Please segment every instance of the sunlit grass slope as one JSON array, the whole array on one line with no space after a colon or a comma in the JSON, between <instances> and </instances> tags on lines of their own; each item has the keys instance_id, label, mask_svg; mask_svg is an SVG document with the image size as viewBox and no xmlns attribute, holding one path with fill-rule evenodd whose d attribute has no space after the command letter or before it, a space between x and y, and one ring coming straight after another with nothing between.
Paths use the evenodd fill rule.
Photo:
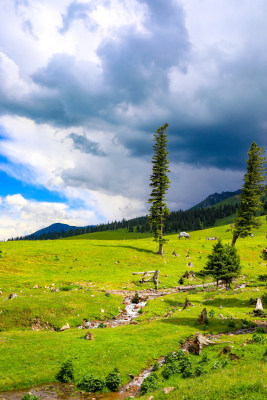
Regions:
<instances>
[{"instance_id":1,"label":"sunlit grass slope","mask_svg":"<svg viewBox=\"0 0 267 400\"><path fill-rule=\"evenodd\" d=\"M223 332L231 329L227 320L217 318L220 312L226 317L230 315L234 318L236 327L240 327L242 319L252 320L256 317L246 314L253 309L249 299L264 295L264 288L257 275L266 273L266 266L260 256L262 249L266 244L266 219L262 218L263 225L252 237L237 240L237 247L243 267L239 281L246 281L247 287L241 290L206 292L179 293L149 301L139 318L140 325L132 325L110 329L98 329L94 331L95 341L84 341L84 331L78 330L77 326L83 319L108 318L118 314L118 309L123 307L121 296L106 296L106 290L127 288L131 290L153 287L150 283L140 286L137 276L132 275L132 271L160 270L160 288L176 286L181 275L188 269L193 269L197 273L203 268L214 243L205 239L211 236L218 236L226 243L231 243L231 234L229 225L190 233L191 240L179 240L176 235L170 235L164 249L164 258L155 254L158 245L151 238L124 240L74 240L5 242L0 244L0 289L2 293L0 297L0 390L24 387L43 382L53 382L55 374L64 360L71 356L74 360L75 374L77 379L86 372L103 377L117 365L120 369L123 382L128 382L130 373L135 375L162 355L179 348L179 340L197 332ZM32 321L36 318L58 327L68 322L72 329L63 332L31 331ZM207 328L198 325L197 319L203 307L214 310L216 315ZM200 393L204 386L197 378L188 385ZM187 295L195 306L186 311L181 309ZM260 350L253 362L260 372L264 366L258 367ZM17 295L16 299L8 300L8 295L14 291ZM226 372L225 379L232 385L234 380ZM60 289L58 292L50 292L51 285ZM174 257L171 252L175 249L180 257ZM172 310L172 317L167 318L163 316ZM178 382L179 386L184 387L185 382ZM237 376L237 370L233 369L233 376ZM205 375L203 383L209 379ZM193 262L193 267L186 264ZM245 369L241 361L240 366Z\"/></svg>"}]
</instances>

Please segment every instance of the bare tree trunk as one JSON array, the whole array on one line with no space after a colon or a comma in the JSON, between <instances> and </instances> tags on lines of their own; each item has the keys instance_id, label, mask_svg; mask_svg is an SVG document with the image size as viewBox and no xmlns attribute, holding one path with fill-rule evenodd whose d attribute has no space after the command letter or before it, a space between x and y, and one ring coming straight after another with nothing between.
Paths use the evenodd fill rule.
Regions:
<instances>
[{"instance_id":1,"label":"bare tree trunk","mask_svg":"<svg viewBox=\"0 0 267 400\"><path fill-rule=\"evenodd\" d=\"M159 248L158 253L159 255L163 256L163 247L162 243L159 243Z\"/></svg>"},{"instance_id":2,"label":"bare tree trunk","mask_svg":"<svg viewBox=\"0 0 267 400\"><path fill-rule=\"evenodd\" d=\"M233 237L231 245L232 247L235 246L236 241L238 237L235 233L233 236Z\"/></svg>"}]
</instances>

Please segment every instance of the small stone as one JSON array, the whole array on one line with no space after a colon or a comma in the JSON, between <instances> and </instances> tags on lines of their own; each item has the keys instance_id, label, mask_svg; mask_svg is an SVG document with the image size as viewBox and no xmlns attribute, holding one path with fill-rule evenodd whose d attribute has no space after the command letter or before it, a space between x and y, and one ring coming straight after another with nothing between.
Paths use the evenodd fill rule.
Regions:
<instances>
[{"instance_id":1,"label":"small stone","mask_svg":"<svg viewBox=\"0 0 267 400\"><path fill-rule=\"evenodd\" d=\"M220 309L223 309L223 307L224 306L220 305Z\"/></svg>"},{"instance_id":2,"label":"small stone","mask_svg":"<svg viewBox=\"0 0 267 400\"><path fill-rule=\"evenodd\" d=\"M103 309L101 309L101 313L104 313L106 311Z\"/></svg>"},{"instance_id":3,"label":"small stone","mask_svg":"<svg viewBox=\"0 0 267 400\"><path fill-rule=\"evenodd\" d=\"M8 297L8 299L12 299L11 300L17 297L17 294L15 293L11 293Z\"/></svg>"},{"instance_id":4,"label":"small stone","mask_svg":"<svg viewBox=\"0 0 267 400\"><path fill-rule=\"evenodd\" d=\"M36 285L32 288L34 289L38 289L38 285Z\"/></svg>"},{"instance_id":5,"label":"small stone","mask_svg":"<svg viewBox=\"0 0 267 400\"><path fill-rule=\"evenodd\" d=\"M171 392L176 388L174 387L167 387L163 389L163 393L166 394L170 393Z\"/></svg>"},{"instance_id":6,"label":"small stone","mask_svg":"<svg viewBox=\"0 0 267 400\"><path fill-rule=\"evenodd\" d=\"M220 314L219 313L218 318L223 318L223 316L224 315Z\"/></svg>"},{"instance_id":7,"label":"small stone","mask_svg":"<svg viewBox=\"0 0 267 400\"><path fill-rule=\"evenodd\" d=\"M150 396L147 400L153 400L154 396Z\"/></svg>"}]
</instances>

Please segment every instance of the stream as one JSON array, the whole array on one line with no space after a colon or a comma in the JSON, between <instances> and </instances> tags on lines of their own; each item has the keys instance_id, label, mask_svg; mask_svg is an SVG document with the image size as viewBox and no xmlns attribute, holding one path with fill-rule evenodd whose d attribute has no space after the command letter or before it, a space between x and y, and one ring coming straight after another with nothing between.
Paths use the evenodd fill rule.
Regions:
<instances>
[{"instance_id":1,"label":"stream","mask_svg":"<svg viewBox=\"0 0 267 400\"><path fill-rule=\"evenodd\" d=\"M134 397L139 394L141 385L144 379L152 373L152 366L144 370L125 385L121 386L118 392L110 393L96 394L81 392L76 389L75 385L71 384L58 383L38 385L30 389L17 390L5 392L0 392L0 400L20 400L27 393L40 397L41 400L69 400L73 399L82 400L123 400L128 397ZM123 302L125 308L120 312L118 316L104 322L107 327L113 328L124 325L135 323L135 319L139 316L139 312L146 304L148 300L167 295L168 294L179 291L191 290L194 287L178 287L163 291L158 291L151 289L137 292L139 302L135 303L132 302L133 298L127 291L111 291L110 293L125 295ZM104 321L88 321L78 327L80 329L95 329ZM227 334L237 334L250 333L254 329L242 329L238 332L230 332ZM208 287L215 284L214 283L202 285L193 285L196 287ZM164 362L164 357L160 357L158 361L161 367ZM221 335L213 335L214 338L218 338Z\"/></svg>"}]
</instances>

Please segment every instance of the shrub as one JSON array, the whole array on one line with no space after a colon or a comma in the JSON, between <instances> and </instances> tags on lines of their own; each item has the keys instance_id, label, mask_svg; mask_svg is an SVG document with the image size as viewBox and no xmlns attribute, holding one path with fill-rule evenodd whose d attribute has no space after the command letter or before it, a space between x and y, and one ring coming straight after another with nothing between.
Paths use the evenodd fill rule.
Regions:
<instances>
[{"instance_id":1,"label":"shrub","mask_svg":"<svg viewBox=\"0 0 267 400\"><path fill-rule=\"evenodd\" d=\"M102 321L98 326L98 328L107 328L107 324L106 326Z\"/></svg>"},{"instance_id":2,"label":"shrub","mask_svg":"<svg viewBox=\"0 0 267 400\"><path fill-rule=\"evenodd\" d=\"M185 357L181 358L179 361L179 367L181 374L182 372L182 377L185 378L192 376L192 366L188 356L186 354Z\"/></svg>"},{"instance_id":3,"label":"shrub","mask_svg":"<svg viewBox=\"0 0 267 400\"><path fill-rule=\"evenodd\" d=\"M157 362L155 362L152 368L153 371L157 371L160 367L159 363Z\"/></svg>"},{"instance_id":4,"label":"shrub","mask_svg":"<svg viewBox=\"0 0 267 400\"><path fill-rule=\"evenodd\" d=\"M259 326L258 328L257 326L256 333L261 334L265 334L265 329L261 326Z\"/></svg>"},{"instance_id":5,"label":"shrub","mask_svg":"<svg viewBox=\"0 0 267 400\"><path fill-rule=\"evenodd\" d=\"M121 383L121 380L119 376L119 372L118 369L114 369L111 373L108 374L105 380L106 385L109 390L113 392L116 392L118 389Z\"/></svg>"},{"instance_id":6,"label":"shrub","mask_svg":"<svg viewBox=\"0 0 267 400\"><path fill-rule=\"evenodd\" d=\"M56 377L57 380L64 383L71 382L74 378L74 371L73 367L72 360L67 360L62 364L61 368L57 374Z\"/></svg>"},{"instance_id":7,"label":"shrub","mask_svg":"<svg viewBox=\"0 0 267 400\"><path fill-rule=\"evenodd\" d=\"M206 355L208 354L204 354L202 357L202 359L198 362L201 363L207 363L209 360L208 356Z\"/></svg>"},{"instance_id":8,"label":"shrub","mask_svg":"<svg viewBox=\"0 0 267 400\"><path fill-rule=\"evenodd\" d=\"M195 376L200 376L205 372L203 368L204 367L198 366L197 366L195 370Z\"/></svg>"},{"instance_id":9,"label":"shrub","mask_svg":"<svg viewBox=\"0 0 267 400\"><path fill-rule=\"evenodd\" d=\"M143 383L141 385L141 393L142 395L146 393L157 389L159 382L158 377L156 373L152 373L151 375L144 379Z\"/></svg>"},{"instance_id":10,"label":"shrub","mask_svg":"<svg viewBox=\"0 0 267 400\"><path fill-rule=\"evenodd\" d=\"M169 379L172 375L176 375L179 374L180 371L176 363L174 362L170 362L167 364L165 364L162 370L162 375L164 379Z\"/></svg>"},{"instance_id":11,"label":"shrub","mask_svg":"<svg viewBox=\"0 0 267 400\"><path fill-rule=\"evenodd\" d=\"M110 297L111 296L109 292L106 292L105 295L106 297Z\"/></svg>"},{"instance_id":12,"label":"shrub","mask_svg":"<svg viewBox=\"0 0 267 400\"><path fill-rule=\"evenodd\" d=\"M258 276L258 280L262 282L266 282L267 280L267 274L263 274Z\"/></svg>"},{"instance_id":13,"label":"shrub","mask_svg":"<svg viewBox=\"0 0 267 400\"><path fill-rule=\"evenodd\" d=\"M32 395L29 393L28 393L24 395L21 400L39 400L41 399L37 396Z\"/></svg>"},{"instance_id":14,"label":"shrub","mask_svg":"<svg viewBox=\"0 0 267 400\"><path fill-rule=\"evenodd\" d=\"M267 342L266 341L265 337L261 334L255 332L252 337L253 342L255 342L263 345Z\"/></svg>"},{"instance_id":15,"label":"shrub","mask_svg":"<svg viewBox=\"0 0 267 400\"><path fill-rule=\"evenodd\" d=\"M209 311L209 316L210 318L214 318L215 316L216 315L214 310L213 309Z\"/></svg>"},{"instance_id":16,"label":"shrub","mask_svg":"<svg viewBox=\"0 0 267 400\"><path fill-rule=\"evenodd\" d=\"M94 393L100 391L104 388L105 384L104 380L103 380L99 378L95 378L91 375L85 375L80 379L82 380L78 381L77 386L79 389L88 392L92 392Z\"/></svg>"},{"instance_id":17,"label":"shrub","mask_svg":"<svg viewBox=\"0 0 267 400\"><path fill-rule=\"evenodd\" d=\"M61 291L71 291L72 290L72 286L62 286L58 289Z\"/></svg>"},{"instance_id":18,"label":"shrub","mask_svg":"<svg viewBox=\"0 0 267 400\"><path fill-rule=\"evenodd\" d=\"M237 327L236 326L235 322L233 321L229 321L228 326L228 327L233 328Z\"/></svg>"},{"instance_id":19,"label":"shrub","mask_svg":"<svg viewBox=\"0 0 267 400\"><path fill-rule=\"evenodd\" d=\"M165 357L164 363L167 364L172 363L176 361L176 356L175 358L176 353L168 353Z\"/></svg>"},{"instance_id":20,"label":"shrub","mask_svg":"<svg viewBox=\"0 0 267 400\"><path fill-rule=\"evenodd\" d=\"M227 365L229 364L229 362L228 358L224 357L226 358L220 359L222 360L217 361L213 364L212 369L215 370L223 368Z\"/></svg>"}]
</instances>

